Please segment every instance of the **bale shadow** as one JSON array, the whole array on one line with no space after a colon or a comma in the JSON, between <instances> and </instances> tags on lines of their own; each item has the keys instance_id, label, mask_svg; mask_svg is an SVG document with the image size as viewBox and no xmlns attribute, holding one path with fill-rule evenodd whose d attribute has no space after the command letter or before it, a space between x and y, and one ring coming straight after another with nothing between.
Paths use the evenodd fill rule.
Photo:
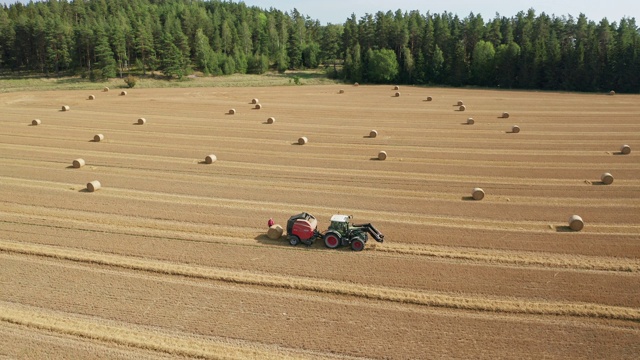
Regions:
<instances>
[{"instance_id":1,"label":"bale shadow","mask_svg":"<svg viewBox=\"0 0 640 360\"><path fill-rule=\"evenodd\" d=\"M474 196L463 196L462 195L461 200L466 201L474 201L476 200L472 197Z\"/></svg>"},{"instance_id":2,"label":"bale shadow","mask_svg":"<svg viewBox=\"0 0 640 360\"><path fill-rule=\"evenodd\" d=\"M569 227L571 226L563 225L561 226L555 226L556 232L576 232Z\"/></svg>"},{"instance_id":3,"label":"bale shadow","mask_svg":"<svg viewBox=\"0 0 640 360\"><path fill-rule=\"evenodd\" d=\"M377 138L374 136L366 135L364 136L362 137L364 138Z\"/></svg>"},{"instance_id":4,"label":"bale shadow","mask_svg":"<svg viewBox=\"0 0 640 360\"><path fill-rule=\"evenodd\" d=\"M462 125L472 125L474 124L466 123L468 122L459 123Z\"/></svg>"},{"instance_id":5,"label":"bale shadow","mask_svg":"<svg viewBox=\"0 0 640 360\"><path fill-rule=\"evenodd\" d=\"M383 161L377 157L373 157L369 159L372 161Z\"/></svg>"},{"instance_id":6,"label":"bale shadow","mask_svg":"<svg viewBox=\"0 0 640 360\"><path fill-rule=\"evenodd\" d=\"M619 156L620 155L628 155L623 153L620 151L616 151L618 152L614 152L613 155Z\"/></svg>"},{"instance_id":7,"label":"bale shadow","mask_svg":"<svg viewBox=\"0 0 640 360\"><path fill-rule=\"evenodd\" d=\"M595 186L603 186L608 185L601 181L594 181L590 183L592 184L590 185Z\"/></svg>"},{"instance_id":8,"label":"bale shadow","mask_svg":"<svg viewBox=\"0 0 640 360\"><path fill-rule=\"evenodd\" d=\"M290 144L293 145L302 146L306 144L301 144L297 142L294 142Z\"/></svg>"},{"instance_id":9,"label":"bale shadow","mask_svg":"<svg viewBox=\"0 0 640 360\"><path fill-rule=\"evenodd\" d=\"M141 125L145 125L137 122L134 123L132 125L140 126Z\"/></svg>"},{"instance_id":10,"label":"bale shadow","mask_svg":"<svg viewBox=\"0 0 640 360\"><path fill-rule=\"evenodd\" d=\"M234 113L226 112L225 115L236 115L236 113Z\"/></svg>"},{"instance_id":11,"label":"bale shadow","mask_svg":"<svg viewBox=\"0 0 640 360\"><path fill-rule=\"evenodd\" d=\"M67 169L74 169L76 168L72 165L70 165L65 168Z\"/></svg>"},{"instance_id":12,"label":"bale shadow","mask_svg":"<svg viewBox=\"0 0 640 360\"><path fill-rule=\"evenodd\" d=\"M287 240L285 235L283 234L280 238L275 240L271 239L265 234L260 234L262 235L259 235L254 238L258 243L268 245L275 246L288 247L292 247Z\"/></svg>"},{"instance_id":13,"label":"bale shadow","mask_svg":"<svg viewBox=\"0 0 640 360\"><path fill-rule=\"evenodd\" d=\"M198 164L203 165L209 165L206 161L202 160L203 161L198 161Z\"/></svg>"},{"instance_id":14,"label":"bale shadow","mask_svg":"<svg viewBox=\"0 0 640 360\"><path fill-rule=\"evenodd\" d=\"M82 188L84 189L78 190L78 192L85 193L90 193L90 191L86 188Z\"/></svg>"}]
</instances>

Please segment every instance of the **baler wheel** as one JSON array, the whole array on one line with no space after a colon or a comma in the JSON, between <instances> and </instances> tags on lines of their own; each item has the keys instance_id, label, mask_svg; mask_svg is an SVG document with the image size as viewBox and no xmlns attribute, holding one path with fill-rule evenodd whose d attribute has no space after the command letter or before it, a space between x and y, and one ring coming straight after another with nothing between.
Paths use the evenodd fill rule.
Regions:
<instances>
[{"instance_id":1,"label":"baler wheel","mask_svg":"<svg viewBox=\"0 0 640 360\"><path fill-rule=\"evenodd\" d=\"M354 239L351 244L351 247L353 251L361 251L364 249L365 245L364 241L363 241L360 239Z\"/></svg>"},{"instance_id":2,"label":"baler wheel","mask_svg":"<svg viewBox=\"0 0 640 360\"><path fill-rule=\"evenodd\" d=\"M333 249L337 248L340 244L340 239L336 234L332 233L328 233L324 235L323 239L326 247L329 248Z\"/></svg>"},{"instance_id":3,"label":"baler wheel","mask_svg":"<svg viewBox=\"0 0 640 360\"><path fill-rule=\"evenodd\" d=\"M298 236L294 235L290 235L288 238L289 242L292 246L295 246L299 244L300 242L300 240Z\"/></svg>"}]
</instances>

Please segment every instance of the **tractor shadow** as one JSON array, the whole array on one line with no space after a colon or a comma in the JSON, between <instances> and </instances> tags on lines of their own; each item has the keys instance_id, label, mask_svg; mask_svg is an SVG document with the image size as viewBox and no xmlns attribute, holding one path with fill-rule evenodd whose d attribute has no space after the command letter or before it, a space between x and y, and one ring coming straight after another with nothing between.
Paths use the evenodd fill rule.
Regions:
<instances>
[{"instance_id":1,"label":"tractor shadow","mask_svg":"<svg viewBox=\"0 0 640 360\"><path fill-rule=\"evenodd\" d=\"M326 247L322 239L318 239L312 244L308 246L301 243L295 246L290 245L285 234L278 239L274 240L269 238L266 234L262 234L255 237L256 242L264 245L295 249L312 249L318 251L352 251L349 246L342 246L335 249L331 249ZM368 244L367 249L369 246L374 247Z\"/></svg>"}]
</instances>

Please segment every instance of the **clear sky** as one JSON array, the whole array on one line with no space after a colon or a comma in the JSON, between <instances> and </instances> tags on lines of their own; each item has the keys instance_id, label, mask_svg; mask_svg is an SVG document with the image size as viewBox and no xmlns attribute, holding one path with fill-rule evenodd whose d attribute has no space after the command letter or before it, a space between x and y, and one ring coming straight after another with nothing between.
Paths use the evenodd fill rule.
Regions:
<instances>
[{"instance_id":1,"label":"clear sky","mask_svg":"<svg viewBox=\"0 0 640 360\"><path fill-rule=\"evenodd\" d=\"M374 14L378 11L382 11L402 9L403 11L418 10L423 14L429 11L433 13L451 12L465 18L471 11L475 14L481 14L486 21L494 17L497 11L501 16L512 17L520 11L526 11L531 7L539 14L543 11L549 15L555 14L556 16L569 15L576 17L581 13L585 14L589 20L597 22L606 17L611 22L618 22L623 17L635 18L640 24L640 0L444 0L436 1L414 0L397 0L391 1L373 0L243 0L248 6L256 6L267 9L272 7L284 11L288 11L297 8L299 12L318 20L323 24L330 22L342 24L354 12L357 19L368 13ZM10 4L19 0L0 0L1 4ZM29 3L25 0L20 0L24 3ZM238 2L242 0L232 0Z\"/></svg>"},{"instance_id":2,"label":"clear sky","mask_svg":"<svg viewBox=\"0 0 640 360\"><path fill-rule=\"evenodd\" d=\"M623 17L633 17L640 23L640 0L444 0L436 1L414 0L396 0L392 1L374 0L318 0L314 1L290 0L243 0L247 5L268 8L273 7L283 11L287 11L296 8L299 12L319 20L323 24L328 22L342 24L354 12L358 20L366 13L374 14L378 11L394 11L398 9L405 11L417 10L424 14L428 11L432 13L442 13L446 11L465 17L471 12L475 14L480 13L485 21L494 17L496 12L503 16L511 17L522 11L526 12L529 8L533 8L537 14L544 12L549 15L555 14L556 16L569 15L576 17L581 13L585 14L588 19L597 22L606 17L611 22L618 22Z\"/></svg>"}]
</instances>

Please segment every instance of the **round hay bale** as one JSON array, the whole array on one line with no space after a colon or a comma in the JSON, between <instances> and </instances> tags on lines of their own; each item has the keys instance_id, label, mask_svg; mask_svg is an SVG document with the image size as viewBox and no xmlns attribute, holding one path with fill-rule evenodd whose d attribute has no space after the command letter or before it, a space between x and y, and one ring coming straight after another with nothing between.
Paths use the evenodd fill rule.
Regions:
<instances>
[{"instance_id":1,"label":"round hay bale","mask_svg":"<svg viewBox=\"0 0 640 360\"><path fill-rule=\"evenodd\" d=\"M614 180L613 176L609 173L603 173L601 176L601 181L603 184L608 185L612 184Z\"/></svg>"},{"instance_id":2,"label":"round hay bale","mask_svg":"<svg viewBox=\"0 0 640 360\"><path fill-rule=\"evenodd\" d=\"M236 110L232 108L232 110L231 108L228 112L228 114L233 115L236 113Z\"/></svg>"},{"instance_id":3,"label":"round hay bale","mask_svg":"<svg viewBox=\"0 0 640 360\"><path fill-rule=\"evenodd\" d=\"M481 200L484 198L485 194L484 190L481 188L474 188L472 192L472 198L475 200Z\"/></svg>"},{"instance_id":4,"label":"round hay bale","mask_svg":"<svg viewBox=\"0 0 640 360\"><path fill-rule=\"evenodd\" d=\"M575 231L579 231L583 229L584 225L583 219L578 215L572 215L569 219L569 226L571 230Z\"/></svg>"},{"instance_id":5,"label":"round hay bale","mask_svg":"<svg viewBox=\"0 0 640 360\"><path fill-rule=\"evenodd\" d=\"M462 100L458 100L457 103L458 107L459 106L465 105L464 104Z\"/></svg>"},{"instance_id":6,"label":"round hay bale","mask_svg":"<svg viewBox=\"0 0 640 360\"><path fill-rule=\"evenodd\" d=\"M39 125L41 124L41 120L39 119L33 119L32 121L32 125L35 126Z\"/></svg>"},{"instance_id":7,"label":"round hay bale","mask_svg":"<svg viewBox=\"0 0 640 360\"><path fill-rule=\"evenodd\" d=\"M467 124L469 125L473 125L475 122L473 118L468 118L467 120Z\"/></svg>"},{"instance_id":8,"label":"round hay bale","mask_svg":"<svg viewBox=\"0 0 640 360\"><path fill-rule=\"evenodd\" d=\"M262 105L260 104L256 104L254 107L254 109L258 109L258 110L262 108Z\"/></svg>"},{"instance_id":9,"label":"round hay bale","mask_svg":"<svg viewBox=\"0 0 640 360\"><path fill-rule=\"evenodd\" d=\"M504 118L509 118L509 116L510 116L508 112L503 112L501 117Z\"/></svg>"},{"instance_id":10,"label":"round hay bale","mask_svg":"<svg viewBox=\"0 0 640 360\"><path fill-rule=\"evenodd\" d=\"M613 90L612 89L609 93L609 95L615 95L615 91Z\"/></svg>"},{"instance_id":11,"label":"round hay bale","mask_svg":"<svg viewBox=\"0 0 640 360\"><path fill-rule=\"evenodd\" d=\"M369 134L369 137L372 138L376 138L378 134L377 130L371 130Z\"/></svg>"},{"instance_id":12,"label":"round hay bale","mask_svg":"<svg viewBox=\"0 0 640 360\"><path fill-rule=\"evenodd\" d=\"M340 89L339 92L339 94L344 94L344 90L342 89Z\"/></svg>"},{"instance_id":13,"label":"round hay bale","mask_svg":"<svg viewBox=\"0 0 640 360\"><path fill-rule=\"evenodd\" d=\"M95 96L93 95L89 95L88 100L95 100Z\"/></svg>"},{"instance_id":14,"label":"round hay bale","mask_svg":"<svg viewBox=\"0 0 640 360\"><path fill-rule=\"evenodd\" d=\"M466 110L466 106L465 105L461 105L459 108L459 111L464 111Z\"/></svg>"},{"instance_id":15,"label":"round hay bale","mask_svg":"<svg viewBox=\"0 0 640 360\"><path fill-rule=\"evenodd\" d=\"M73 168L79 168L85 165L85 161L81 158L80 158L73 160L72 164Z\"/></svg>"},{"instance_id":16,"label":"round hay bale","mask_svg":"<svg viewBox=\"0 0 640 360\"><path fill-rule=\"evenodd\" d=\"M631 150L630 146L628 145L623 145L620 150L620 153L626 155L630 154Z\"/></svg>"},{"instance_id":17,"label":"round hay bale","mask_svg":"<svg viewBox=\"0 0 640 360\"><path fill-rule=\"evenodd\" d=\"M430 96L429 95L426 99L426 101L431 101L434 99Z\"/></svg>"},{"instance_id":18,"label":"round hay bale","mask_svg":"<svg viewBox=\"0 0 640 360\"><path fill-rule=\"evenodd\" d=\"M387 155L386 151L380 151L378 154L378 160L386 160L387 156Z\"/></svg>"},{"instance_id":19,"label":"round hay bale","mask_svg":"<svg viewBox=\"0 0 640 360\"><path fill-rule=\"evenodd\" d=\"M273 224L275 225L270 226L267 232L267 235L269 239L275 240L280 239L283 233L283 227L277 224Z\"/></svg>"},{"instance_id":20,"label":"round hay bale","mask_svg":"<svg viewBox=\"0 0 640 360\"><path fill-rule=\"evenodd\" d=\"M394 86L393 90L399 90L399 86Z\"/></svg>"},{"instance_id":21,"label":"round hay bale","mask_svg":"<svg viewBox=\"0 0 640 360\"><path fill-rule=\"evenodd\" d=\"M216 155L212 154L205 157L205 163L207 164L211 164L217 160L217 159Z\"/></svg>"},{"instance_id":22,"label":"round hay bale","mask_svg":"<svg viewBox=\"0 0 640 360\"><path fill-rule=\"evenodd\" d=\"M269 117L267 120L267 124L273 124L275 122L275 118L273 117Z\"/></svg>"},{"instance_id":23,"label":"round hay bale","mask_svg":"<svg viewBox=\"0 0 640 360\"><path fill-rule=\"evenodd\" d=\"M70 111L70 107L67 105L63 105L65 106L62 106L61 110L64 111Z\"/></svg>"},{"instance_id":24,"label":"round hay bale","mask_svg":"<svg viewBox=\"0 0 640 360\"><path fill-rule=\"evenodd\" d=\"M140 118L137 120L137 124L139 125L143 125L146 124L146 119L144 118Z\"/></svg>"},{"instance_id":25,"label":"round hay bale","mask_svg":"<svg viewBox=\"0 0 640 360\"><path fill-rule=\"evenodd\" d=\"M101 184L99 181L95 180L90 182L88 182L86 187L89 192L94 192L100 189L101 188Z\"/></svg>"},{"instance_id":26,"label":"round hay bale","mask_svg":"<svg viewBox=\"0 0 640 360\"><path fill-rule=\"evenodd\" d=\"M104 140L104 135L102 134L98 134L94 135L94 139L93 137L94 142L99 142L103 140Z\"/></svg>"},{"instance_id":27,"label":"round hay bale","mask_svg":"<svg viewBox=\"0 0 640 360\"><path fill-rule=\"evenodd\" d=\"M400 92L396 92L395 95L395 97L400 97Z\"/></svg>"},{"instance_id":28,"label":"round hay bale","mask_svg":"<svg viewBox=\"0 0 640 360\"><path fill-rule=\"evenodd\" d=\"M511 132L514 133L519 133L520 131L520 129L518 125L513 125L512 128Z\"/></svg>"},{"instance_id":29,"label":"round hay bale","mask_svg":"<svg viewBox=\"0 0 640 360\"><path fill-rule=\"evenodd\" d=\"M109 87L104 87L103 90L103 92L108 92L109 91Z\"/></svg>"},{"instance_id":30,"label":"round hay bale","mask_svg":"<svg viewBox=\"0 0 640 360\"><path fill-rule=\"evenodd\" d=\"M301 137L298 139L298 143L299 145L303 145L307 144L308 140L307 137Z\"/></svg>"},{"instance_id":31,"label":"round hay bale","mask_svg":"<svg viewBox=\"0 0 640 360\"><path fill-rule=\"evenodd\" d=\"M354 86L358 87L356 86L359 86L359 84L360 83L356 82L355 81Z\"/></svg>"},{"instance_id":32,"label":"round hay bale","mask_svg":"<svg viewBox=\"0 0 640 360\"><path fill-rule=\"evenodd\" d=\"M256 98L253 98L251 103L254 104L258 104L259 102L260 101Z\"/></svg>"},{"instance_id":33,"label":"round hay bale","mask_svg":"<svg viewBox=\"0 0 640 360\"><path fill-rule=\"evenodd\" d=\"M122 96L126 96L127 95L127 91L121 91L120 95Z\"/></svg>"}]
</instances>

